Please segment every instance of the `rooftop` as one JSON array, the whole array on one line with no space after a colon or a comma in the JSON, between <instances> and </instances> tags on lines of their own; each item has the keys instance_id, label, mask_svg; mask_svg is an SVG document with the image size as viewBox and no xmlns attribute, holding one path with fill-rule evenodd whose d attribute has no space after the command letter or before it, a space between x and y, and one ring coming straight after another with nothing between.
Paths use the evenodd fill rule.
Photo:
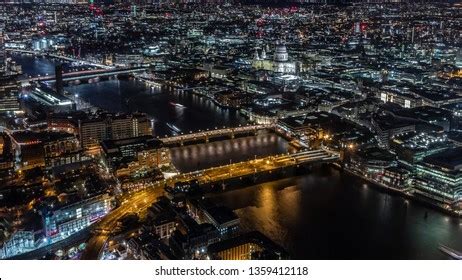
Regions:
<instances>
[{"instance_id":1,"label":"rooftop","mask_svg":"<svg viewBox=\"0 0 462 280\"><path fill-rule=\"evenodd\" d=\"M435 154L425 157L423 161L428 164L435 166L438 166L442 168L449 169L452 171L462 171L462 147L458 147L458 148L451 149Z\"/></svg>"}]
</instances>

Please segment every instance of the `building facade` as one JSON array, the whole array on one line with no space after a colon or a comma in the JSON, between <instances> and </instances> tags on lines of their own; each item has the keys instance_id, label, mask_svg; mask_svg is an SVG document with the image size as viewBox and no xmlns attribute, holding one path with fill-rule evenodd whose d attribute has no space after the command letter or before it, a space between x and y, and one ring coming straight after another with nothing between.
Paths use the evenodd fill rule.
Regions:
<instances>
[{"instance_id":1,"label":"building facade","mask_svg":"<svg viewBox=\"0 0 462 280\"><path fill-rule=\"evenodd\" d=\"M273 55L273 59L268 59L266 54L266 50L262 49L260 54L256 49L252 65L255 69L261 69L281 74L292 74L296 73L296 62L290 60L285 44L277 42Z\"/></svg>"},{"instance_id":2,"label":"building facade","mask_svg":"<svg viewBox=\"0 0 462 280\"><path fill-rule=\"evenodd\" d=\"M416 165L416 175L414 179L415 189L418 193L443 203L455 206L461 206L462 198L462 147L451 149L426 157Z\"/></svg>"},{"instance_id":3,"label":"building facade","mask_svg":"<svg viewBox=\"0 0 462 280\"><path fill-rule=\"evenodd\" d=\"M43 219L44 235L51 241L57 238L57 239L66 237L74 233L87 227L106 215L113 207L113 197L107 194L103 194L82 201L61 207L51 209L47 207L41 213Z\"/></svg>"},{"instance_id":4,"label":"building facade","mask_svg":"<svg viewBox=\"0 0 462 280\"><path fill-rule=\"evenodd\" d=\"M144 114L134 114L130 115L106 116L92 119L79 121L79 133L81 146L85 149L91 149L99 146L100 142L106 140L116 140L141 136L147 136L152 135L152 131L150 121Z\"/></svg>"}]
</instances>

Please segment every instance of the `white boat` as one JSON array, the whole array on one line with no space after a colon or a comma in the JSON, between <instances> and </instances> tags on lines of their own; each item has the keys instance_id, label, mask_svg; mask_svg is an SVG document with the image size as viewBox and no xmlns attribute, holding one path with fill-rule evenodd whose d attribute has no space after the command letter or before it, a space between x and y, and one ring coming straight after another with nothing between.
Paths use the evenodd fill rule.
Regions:
<instances>
[{"instance_id":1,"label":"white boat","mask_svg":"<svg viewBox=\"0 0 462 280\"><path fill-rule=\"evenodd\" d=\"M443 245L440 244L439 249L444 253L448 255L452 258L458 260L462 260L462 253L447 246Z\"/></svg>"},{"instance_id":2,"label":"white boat","mask_svg":"<svg viewBox=\"0 0 462 280\"><path fill-rule=\"evenodd\" d=\"M170 104L179 108L187 108L183 105L178 103L170 102Z\"/></svg>"},{"instance_id":3,"label":"white boat","mask_svg":"<svg viewBox=\"0 0 462 280\"><path fill-rule=\"evenodd\" d=\"M172 124L168 123L165 124L174 132L177 133L181 133L181 130L179 128Z\"/></svg>"}]
</instances>

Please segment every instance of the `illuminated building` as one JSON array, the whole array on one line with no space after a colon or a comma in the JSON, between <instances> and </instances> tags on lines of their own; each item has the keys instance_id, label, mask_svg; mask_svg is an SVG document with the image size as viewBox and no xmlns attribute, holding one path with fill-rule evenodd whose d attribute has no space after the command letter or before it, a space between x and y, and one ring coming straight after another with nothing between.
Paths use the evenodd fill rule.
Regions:
<instances>
[{"instance_id":1,"label":"illuminated building","mask_svg":"<svg viewBox=\"0 0 462 280\"><path fill-rule=\"evenodd\" d=\"M197 221L205 223L209 223L215 226L218 230L221 236L229 237L233 235L238 232L240 223L239 217L230 209L226 207L222 206L217 206L213 203L207 200L190 200L188 199L187 203L188 209L191 214Z\"/></svg>"},{"instance_id":2,"label":"illuminated building","mask_svg":"<svg viewBox=\"0 0 462 280\"><path fill-rule=\"evenodd\" d=\"M30 169L36 167L45 167L50 169L61 166L74 163L78 163L85 159L82 154L78 140L74 135L62 132L43 132L19 131L12 134L11 137L17 154L21 160L21 169Z\"/></svg>"},{"instance_id":3,"label":"illuminated building","mask_svg":"<svg viewBox=\"0 0 462 280\"><path fill-rule=\"evenodd\" d=\"M396 135L401 134L408 133L416 131L415 122L406 119L400 118L395 118L391 116L377 116L372 119L372 124L376 131L380 146L385 147L389 147L389 142L392 137Z\"/></svg>"},{"instance_id":4,"label":"illuminated building","mask_svg":"<svg viewBox=\"0 0 462 280\"><path fill-rule=\"evenodd\" d=\"M404 108L412 108L417 107L422 105L422 99L418 96L414 94L410 93L402 92L398 91L386 90L387 91L382 91L378 92L380 100L386 103L388 102L397 104Z\"/></svg>"},{"instance_id":5,"label":"illuminated building","mask_svg":"<svg viewBox=\"0 0 462 280\"><path fill-rule=\"evenodd\" d=\"M209 245L207 249L207 254L210 259L219 260L244 260L267 259L279 260L288 258L287 254L284 249L259 232L256 231L252 232L246 233L230 239L225 240Z\"/></svg>"},{"instance_id":6,"label":"illuminated building","mask_svg":"<svg viewBox=\"0 0 462 280\"><path fill-rule=\"evenodd\" d=\"M78 121L81 119L86 119L87 117L86 113L77 111L76 112L66 113L54 113L48 114L47 121L47 126L48 130L55 131L61 131L76 135L78 135L79 130L78 127Z\"/></svg>"},{"instance_id":7,"label":"illuminated building","mask_svg":"<svg viewBox=\"0 0 462 280\"><path fill-rule=\"evenodd\" d=\"M31 169L37 167L44 167L45 165L44 152L42 143L39 139L35 133L27 131L20 131L12 134L11 137L14 147L16 155L20 158L21 163L21 167L23 170L27 169Z\"/></svg>"},{"instance_id":8,"label":"illuminated building","mask_svg":"<svg viewBox=\"0 0 462 280\"><path fill-rule=\"evenodd\" d=\"M2 133L1 135L0 133L0 182L5 179L9 179L12 174L13 176L14 161L12 148L10 139L9 138L6 133Z\"/></svg>"},{"instance_id":9,"label":"illuminated building","mask_svg":"<svg viewBox=\"0 0 462 280\"><path fill-rule=\"evenodd\" d=\"M34 231L21 230L13 233L9 238L2 243L0 241L0 259L4 259L10 257L35 249L36 243L36 236Z\"/></svg>"},{"instance_id":10,"label":"illuminated building","mask_svg":"<svg viewBox=\"0 0 462 280\"><path fill-rule=\"evenodd\" d=\"M113 198L107 194L103 194L91 198L66 205L62 205L58 202L47 205L41 211L43 222L45 236L51 240L64 238L85 228L105 216L113 207Z\"/></svg>"},{"instance_id":11,"label":"illuminated building","mask_svg":"<svg viewBox=\"0 0 462 280\"><path fill-rule=\"evenodd\" d=\"M49 49L53 46L55 45L55 41L53 39L43 38L33 42L33 49L36 51L44 51Z\"/></svg>"},{"instance_id":12,"label":"illuminated building","mask_svg":"<svg viewBox=\"0 0 462 280\"><path fill-rule=\"evenodd\" d=\"M190 257L199 255L206 252L208 246L219 241L220 239L220 235L217 229L213 225L206 223L199 224L188 216L186 216L181 218L180 228L173 232L171 237L169 241L172 248L177 255L181 256Z\"/></svg>"},{"instance_id":13,"label":"illuminated building","mask_svg":"<svg viewBox=\"0 0 462 280\"><path fill-rule=\"evenodd\" d=\"M131 5L131 16L133 17L137 17L137 5Z\"/></svg>"},{"instance_id":14,"label":"illuminated building","mask_svg":"<svg viewBox=\"0 0 462 280\"><path fill-rule=\"evenodd\" d=\"M114 64L118 66L126 67L131 66L138 66L142 64L143 62L143 55L139 54L116 54L114 58L115 58L115 60Z\"/></svg>"},{"instance_id":15,"label":"illuminated building","mask_svg":"<svg viewBox=\"0 0 462 280\"><path fill-rule=\"evenodd\" d=\"M379 182L389 187L391 187L397 189L402 189L411 186L411 173L408 171L404 169L393 166L385 168L383 173L379 178Z\"/></svg>"},{"instance_id":16,"label":"illuminated building","mask_svg":"<svg viewBox=\"0 0 462 280\"><path fill-rule=\"evenodd\" d=\"M202 29L192 28L188 30L187 35L188 38L194 38L203 36L203 31Z\"/></svg>"},{"instance_id":17,"label":"illuminated building","mask_svg":"<svg viewBox=\"0 0 462 280\"><path fill-rule=\"evenodd\" d=\"M178 259L172 253L170 249L163 241L158 239L158 236L145 231L140 235L136 237L129 239L127 243L127 249L136 259L147 260L171 260Z\"/></svg>"},{"instance_id":18,"label":"illuminated building","mask_svg":"<svg viewBox=\"0 0 462 280\"><path fill-rule=\"evenodd\" d=\"M451 204L460 204L462 200L462 148L455 148L425 157L422 162L416 164L416 175L414 179L415 184L415 188L418 193L438 201Z\"/></svg>"},{"instance_id":19,"label":"illuminated building","mask_svg":"<svg viewBox=\"0 0 462 280\"><path fill-rule=\"evenodd\" d=\"M5 72L0 72L0 113L14 112L18 112L20 109L20 105L18 100L19 88L19 84L16 78L16 75L5 74Z\"/></svg>"},{"instance_id":20,"label":"illuminated building","mask_svg":"<svg viewBox=\"0 0 462 280\"><path fill-rule=\"evenodd\" d=\"M75 163L79 163L86 160L87 158L83 156L79 141L74 135L68 135L54 141L48 141L43 144L45 155L45 166L48 168L53 168Z\"/></svg>"},{"instance_id":21,"label":"illuminated building","mask_svg":"<svg viewBox=\"0 0 462 280\"><path fill-rule=\"evenodd\" d=\"M148 171L161 166L170 164L171 160L170 151L168 148L163 147L163 143L159 140L151 136L139 136L141 137L128 138L116 140L106 140L101 143L102 151L102 157L108 167L112 169L117 176L128 176L133 175L139 171Z\"/></svg>"},{"instance_id":22,"label":"illuminated building","mask_svg":"<svg viewBox=\"0 0 462 280\"><path fill-rule=\"evenodd\" d=\"M133 114L129 115L108 115L86 120L79 120L79 133L81 145L84 149L91 149L99 146L100 142L104 140L116 140L141 136L147 136L152 135L151 122L144 114Z\"/></svg>"},{"instance_id":23,"label":"illuminated building","mask_svg":"<svg viewBox=\"0 0 462 280\"><path fill-rule=\"evenodd\" d=\"M390 147L396 152L398 159L408 164L412 164L416 163L420 161L425 157L445 150L454 146L452 142L448 138L446 134L442 133L428 133L423 132L419 133L408 133L400 135L394 136L390 143Z\"/></svg>"},{"instance_id":24,"label":"illuminated building","mask_svg":"<svg viewBox=\"0 0 462 280\"><path fill-rule=\"evenodd\" d=\"M67 112L74 111L76 106L74 102L70 99L61 94L59 94L51 89L46 87L42 87L40 88L35 88L27 98L30 98L47 107L54 112Z\"/></svg>"},{"instance_id":25,"label":"illuminated building","mask_svg":"<svg viewBox=\"0 0 462 280\"><path fill-rule=\"evenodd\" d=\"M355 171L364 176L369 177L375 178L382 175L385 169L390 167L396 165L395 155L391 154L388 150L377 148L368 148L370 149L361 150L357 151L352 157L350 161L350 167Z\"/></svg>"},{"instance_id":26,"label":"illuminated building","mask_svg":"<svg viewBox=\"0 0 462 280\"><path fill-rule=\"evenodd\" d=\"M455 128L453 120L454 119L453 114L454 113L449 110L441 108L426 106L422 106L416 108L408 109L404 109L394 112L397 116L415 120L418 121L424 122L428 124L438 126L442 128L446 132L451 130Z\"/></svg>"},{"instance_id":27,"label":"illuminated building","mask_svg":"<svg viewBox=\"0 0 462 280\"><path fill-rule=\"evenodd\" d=\"M456 56L455 61L455 65L458 69L459 68L459 77L461 77L462 76L462 72L460 70L462 70L462 49L459 49Z\"/></svg>"},{"instance_id":28,"label":"illuminated building","mask_svg":"<svg viewBox=\"0 0 462 280\"><path fill-rule=\"evenodd\" d=\"M265 110L255 110L243 109L242 111L249 119L251 121L257 124L260 124L271 125L275 124L278 120L277 116L273 113Z\"/></svg>"},{"instance_id":29,"label":"illuminated building","mask_svg":"<svg viewBox=\"0 0 462 280\"><path fill-rule=\"evenodd\" d=\"M258 50L256 50L253 61L253 67L257 69L262 69L281 74L292 74L296 73L296 63L289 60L289 56L285 44L278 42L276 45L273 58L272 60L267 58L265 49L262 50L261 55L258 52Z\"/></svg>"},{"instance_id":30,"label":"illuminated building","mask_svg":"<svg viewBox=\"0 0 462 280\"><path fill-rule=\"evenodd\" d=\"M148 214L149 222L152 227L152 231L161 239L165 239L170 237L173 231L175 231L178 225L177 219L177 215L171 205L169 201L166 197L162 197L150 207L148 209Z\"/></svg>"}]
</instances>

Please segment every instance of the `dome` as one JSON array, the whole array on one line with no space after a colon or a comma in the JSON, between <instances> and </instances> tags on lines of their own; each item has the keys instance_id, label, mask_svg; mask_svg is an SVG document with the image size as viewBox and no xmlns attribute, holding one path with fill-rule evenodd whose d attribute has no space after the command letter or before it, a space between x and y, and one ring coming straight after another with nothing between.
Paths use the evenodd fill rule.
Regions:
<instances>
[{"instance_id":1,"label":"dome","mask_svg":"<svg viewBox=\"0 0 462 280\"><path fill-rule=\"evenodd\" d=\"M276 45L276 47L275 52L278 53L287 53L287 49L285 45L283 44L280 44Z\"/></svg>"},{"instance_id":2,"label":"dome","mask_svg":"<svg viewBox=\"0 0 462 280\"><path fill-rule=\"evenodd\" d=\"M283 62L288 61L288 54L286 46L283 44L277 44L275 50L274 56L274 60L278 62Z\"/></svg>"}]
</instances>

